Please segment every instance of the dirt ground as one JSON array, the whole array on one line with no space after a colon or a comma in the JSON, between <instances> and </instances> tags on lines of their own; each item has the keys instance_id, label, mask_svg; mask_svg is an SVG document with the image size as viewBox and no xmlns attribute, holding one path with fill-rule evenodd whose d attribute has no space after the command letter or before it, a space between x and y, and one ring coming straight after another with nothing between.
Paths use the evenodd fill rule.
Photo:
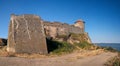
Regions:
<instances>
[{"instance_id":1,"label":"dirt ground","mask_svg":"<svg viewBox=\"0 0 120 66\"><path fill-rule=\"evenodd\" d=\"M91 52L87 51L86 53L84 52L85 53L80 52L76 52L69 54L60 56L50 57L33 58L13 57L0 57L0 66L103 66L106 61L107 63L108 59L111 59L109 58L113 57L117 55L117 53L107 52L89 51Z\"/></svg>"}]
</instances>

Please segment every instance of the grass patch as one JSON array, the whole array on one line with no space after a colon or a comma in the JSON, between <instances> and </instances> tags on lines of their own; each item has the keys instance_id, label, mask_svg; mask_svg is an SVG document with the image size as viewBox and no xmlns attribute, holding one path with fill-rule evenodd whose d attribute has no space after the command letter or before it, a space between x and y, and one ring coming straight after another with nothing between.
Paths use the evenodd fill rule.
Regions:
<instances>
[{"instance_id":1,"label":"grass patch","mask_svg":"<svg viewBox=\"0 0 120 66\"><path fill-rule=\"evenodd\" d=\"M48 52L51 54L58 54L59 55L68 53L72 52L75 48L74 46L66 42L61 42L55 41L47 40Z\"/></svg>"},{"instance_id":2,"label":"grass patch","mask_svg":"<svg viewBox=\"0 0 120 66\"><path fill-rule=\"evenodd\" d=\"M79 43L74 44L80 48L85 49L92 49L90 48L94 46L93 45L87 42L82 42L80 43Z\"/></svg>"},{"instance_id":3,"label":"grass patch","mask_svg":"<svg viewBox=\"0 0 120 66\"><path fill-rule=\"evenodd\" d=\"M55 50L51 53L56 54L60 54L69 53L73 51L75 47L73 45L69 44L66 42L58 42L61 44L57 47L59 48Z\"/></svg>"}]
</instances>

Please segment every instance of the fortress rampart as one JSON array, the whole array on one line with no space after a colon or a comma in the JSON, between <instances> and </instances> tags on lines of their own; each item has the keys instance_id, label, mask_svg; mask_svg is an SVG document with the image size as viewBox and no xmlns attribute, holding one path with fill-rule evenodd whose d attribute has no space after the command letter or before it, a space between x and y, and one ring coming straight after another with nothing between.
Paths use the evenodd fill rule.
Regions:
<instances>
[{"instance_id":1,"label":"fortress rampart","mask_svg":"<svg viewBox=\"0 0 120 66\"><path fill-rule=\"evenodd\" d=\"M54 38L58 35L68 35L72 33L78 34L82 34L85 33L84 30L84 22L79 20L79 23L78 21L74 23L76 24L71 25L64 23L57 22L53 22L43 21L45 32L46 35L49 36L50 36Z\"/></svg>"}]
</instances>

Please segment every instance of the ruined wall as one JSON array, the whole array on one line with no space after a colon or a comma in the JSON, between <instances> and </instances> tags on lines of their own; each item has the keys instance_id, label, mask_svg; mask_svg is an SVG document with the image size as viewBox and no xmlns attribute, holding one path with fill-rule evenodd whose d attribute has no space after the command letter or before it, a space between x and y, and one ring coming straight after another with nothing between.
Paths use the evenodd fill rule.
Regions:
<instances>
[{"instance_id":1,"label":"ruined wall","mask_svg":"<svg viewBox=\"0 0 120 66\"><path fill-rule=\"evenodd\" d=\"M75 25L70 25L57 22L49 22L45 21L43 22L44 24L45 32L47 36L50 36L54 38L58 35L69 35L71 33L80 34L81 33L85 33L83 32L82 32L81 28L77 27L73 26Z\"/></svg>"},{"instance_id":2,"label":"ruined wall","mask_svg":"<svg viewBox=\"0 0 120 66\"><path fill-rule=\"evenodd\" d=\"M19 15L21 16L12 15L11 17L9 29L8 39L7 50L9 52L25 53L34 53L47 54L47 48L45 36L42 22L40 18L38 17L40 16L30 15Z\"/></svg>"},{"instance_id":3,"label":"ruined wall","mask_svg":"<svg viewBox=\"0 0 120 66\"><path fill-rule=\"evenodd\" d=\"M56 40L63 41L64 41L64 37L65 39L65 40L69 41L67 42L72 41L74 44L75 42L75 41L79 42L83 42L81 40L89 42L87 43L92 43L90 38L88 34L88 32L87 34L84 30L84 21L79 20L77 21L76 22L76 23L72 25L67 24L58 22L53 22L43 21L44 25L44 26L46 37L51 37ZM73 40L70 36L72 34L76 34L78 36L79 40ZM79 36L82 35L83 35L83 37Z\"/></svg>"}]
</instances>

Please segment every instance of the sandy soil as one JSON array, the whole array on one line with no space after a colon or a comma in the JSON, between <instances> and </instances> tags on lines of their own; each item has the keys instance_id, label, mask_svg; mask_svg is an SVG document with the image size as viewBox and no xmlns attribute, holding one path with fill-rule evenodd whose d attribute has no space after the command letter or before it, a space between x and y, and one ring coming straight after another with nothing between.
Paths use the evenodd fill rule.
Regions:
<instances>
[{"instance_id":1,"label":"sandy soil","mask_svg":"<svg viewBox=\"0 0 120 66\"><path fill-rule=\"evenodd\" d=\"M112 57L116 56L117 54L118 53L104 52L100 53L97 55L90 55L88 52L86 55L82 55L81 53L76 52L74 53L62 56L52 57L35 58L34 59L30 58L26 58L14 57L0 57L0 66L103 66L105 62Z\"/></svg>"}]
</instances>

